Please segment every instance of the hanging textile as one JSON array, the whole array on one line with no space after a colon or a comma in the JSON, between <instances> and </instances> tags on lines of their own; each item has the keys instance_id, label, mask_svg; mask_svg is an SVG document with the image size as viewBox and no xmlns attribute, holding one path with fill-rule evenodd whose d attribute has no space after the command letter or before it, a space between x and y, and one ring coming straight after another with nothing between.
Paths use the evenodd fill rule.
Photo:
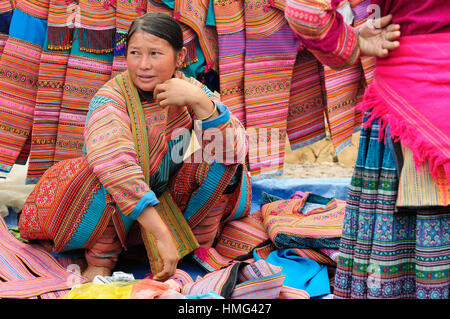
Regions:
<instances>
[{"instance_id":1,"label":"hanging textile","mask_svg":"<svg viewBox=\"0 0 450 319\"><path fill-rule=\"evenodd\" d=\"M14 164L18 161L23 164L23 160L29 156L30 138L33 118L40 58L46 29L49 1L34 1L22 0L17 3L12 16L8 39L6 41L0 61L0 171L9 172Z\"/></svg>"},{"instance_id":2,"label":"hanging textile","mask_svg":"<svg viewBox=\"0 0 450 319\"><path fill-rule=\"evenodd\" d=\"M244 85L246 128L249 136L249 164L253 179L268 178L281 175L284 161L284 156L287 120L292 73L300 42L285 20L283 11L278 8L269 5L263 6L258 6L246 1L245 16L246 47L244 73Z\"/></svg>"}]
</instances>

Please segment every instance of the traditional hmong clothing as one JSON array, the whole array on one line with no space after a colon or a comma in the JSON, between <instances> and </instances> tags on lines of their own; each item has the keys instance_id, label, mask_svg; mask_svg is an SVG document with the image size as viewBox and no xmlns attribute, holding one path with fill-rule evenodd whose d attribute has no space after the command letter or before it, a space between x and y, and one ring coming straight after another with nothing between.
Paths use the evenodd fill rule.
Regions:
<instances>
[{"instance_id":1,"label":"traditional hmong clothing","mask_svg":"<svg viewBox=\"0 0 450 319\"><path fill-rule=\"evenodd\" d=\"M356 164L348 194L346 210L336 274L334 295L338 298L448 298L450 282L449 276L450 264L450 227L449 186L450 140L446 101L450 78L447 72L439 71L439 65L448 59L449 22L450 10L439 5L437 1L425 1L420 4L404 1L381 1L375 1L381 8L381 15L393 14L393 22L401 25L400 47L392 51L387 59L377 59L373 81L370 85L359 108L366 112ZM309 24L299 18L307 13L306 4L312 2L291 0L287 3L286 17L298 34L307 39L305 43L321 62L337 67L351 63L360 54L352 27L340 22L339 14L331 7L323 8L315 13L322 12L327 30L321 38L315 38L315 31L307 32ZM347 47L341 49L338 44L343 37L347 38ZM333 6L339 1L331 1Z\"/></svg>"},{"instance_id":2,"label":"traditional hmong clothing","mask_svg":"<svg viewBox=\"0 0 450 319\"><path fill-rule=\"evenodd\" d=\"M335 70L323 65L306 49L288 26L284 17L285 1L267 1L255 3L248 1L215 1L214 5L219 45L220 90L224 100L233 112L245 126L249 132L250 144L248 161L253 180L281 175L283 170L285 145L288 137L291 148L295 149L306 146L326 137L326 121L337 154L351 143L352 132L360 127L361 119L360 113L353 107L361 98L365 86L371 79L371 62L356 58L357 63L342 70ZM358 13L367 7L368 1L345 1L339 6L345 8L354 25L360 24L367 17ZM350 7L355 10L354 16Z\"/></svg>"},{"instance_id":3,"label":"traditional hmong clothing","mask_svg":"<svg viewBox=\"0 0 450 319\"><path fill-rule=\"evenodd\" d=\"M1 66L0 91L4 93L0 105L0 147L3 151L0 157L0 170L9 172L14 163L24 164L29 156L27 183L35 184L46 170L58 161L82 155L83 141L82 134L89 101L101 86L113 77L126 69L125 52L125 42L126 33L132 21L146 12L162 11L178 19L183 30L184 44L189 51L183 68L186 75L203 79L212 90L219 87L215 84L217 49L213 6L205 1L195 2L196 15L191 14L192 4L188 8L183 1L119 1L115 3L111 1L21 0L17 1L1 0L0 5L0 46L2 54ZM19 106L16 101L21 101Z\"/></svg>"},{"instance_id":4,"label":"traditional hmong clothing","mask_svg":"<svg viewBox=\"0 0 450 319\"><path fill-rule=\"evenodd\" d=\"M133 86L128 71L118 75L101 88L91 101L85 131L86 156L60 161L45 173L25 203L19 223L21 237L31 239L52 239L55 253L85 248L87 261L97 264L104 258L103 264L112 268L111 256L117 255L121 249L117 243L126 248L127 234L137 217L151 204L169 215L171 210L176 209L182 212L190 228L180 231L193 231L196 239L186 244L186 254L201 245L208 247L214 239L222 222L244 216L249 213L251 193L250 182L244 166L239 163L239 155L245 156L246 150L245 134L241 125L215 95L199 82L191 78L193 84L201 86L216 104L221 115L214 120L194 123L199 136L209 128L214 129L216 138L220 135L225 138L221 146L214 142L208 143L208 138L201 139L202 152L194 152L185 164L182 160L190 141L190 133L194 127L193 112L188 108L169 107L162 110L153 99L147 101ZM214 161L207 165L206 150L214 144ZM147 248L151 249L152 242L143 238ZM205 224L212 226L205 230ZM231 191L226 188L233 184ZM115 227L115 236L111 227Z\"/></svg>"}]
</instances>

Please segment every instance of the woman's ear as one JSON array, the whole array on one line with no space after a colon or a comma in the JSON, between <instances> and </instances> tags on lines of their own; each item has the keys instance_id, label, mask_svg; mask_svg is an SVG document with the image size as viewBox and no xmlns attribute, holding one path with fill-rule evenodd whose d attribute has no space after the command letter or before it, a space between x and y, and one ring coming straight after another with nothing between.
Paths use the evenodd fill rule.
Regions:
<instances>
[{"instance_id":1,"label":"woman's ear","mask_svg":"<svg viewBox=\"0 0 450 319\"><path fill-rule=\"evenodd\" d=\"M184 46L177 54L176 61L176 67L179 69L183 68L184 63L187 52L186 46L185 48Z\"/></svg>"}]
</instances>

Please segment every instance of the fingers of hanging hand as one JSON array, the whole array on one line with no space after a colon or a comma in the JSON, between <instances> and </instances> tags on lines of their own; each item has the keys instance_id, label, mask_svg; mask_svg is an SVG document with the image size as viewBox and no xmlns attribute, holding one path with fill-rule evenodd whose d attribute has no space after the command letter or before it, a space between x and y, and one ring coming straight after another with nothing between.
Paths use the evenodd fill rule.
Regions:
<instances>
[{"instance_id":1,"label":"fingers of hanging hand","mask_svg":"<svg viewBox=\"0 0 450 319\"><path fill-rule=\"evenodd\" d=\"M375 27L379 29L382 28L386 27L391 21L392 19L392 15L389 14L389 15L384 16L378 19L374 19Z\"/></svg>"},{"instance_id":2,"label":"fingers of hanging hand","mask_svg":"<svg viewBox=\"0 0 450 319\"><path fill-rule=\"evenodd\" d=\"M167 280L174 275L176 270L178 261L178 257L172 256L168 256L164 257L162 262L163 264L163 269L153 277L154 280L163 281Z\"/></svg>"},{"instance_id":3,"label":"fingers of hanging hand","mask_svg":"<svg viewBox=\"0 0 450 319\"><path fill-rule=\"evenodd\" d=\"M383 49L392 50L393 50L399 46L399 42L397 41L390 41L384 40L382 44Z\"/></svg>"},{"instance_id":4,"label":"fingers of hanging hand","mask_svg":"<svg viewBox=\"0 0 450 319\"><path fill-rule=\"evenodd\" d=\"M392 50L398 47L400 43L398 42L400 41L396 41L400 36L400 31L394 26L391 28L387 27L384 32L384 38L382 41L382 47L383 49Z\"/></svg>"}]
</instances>

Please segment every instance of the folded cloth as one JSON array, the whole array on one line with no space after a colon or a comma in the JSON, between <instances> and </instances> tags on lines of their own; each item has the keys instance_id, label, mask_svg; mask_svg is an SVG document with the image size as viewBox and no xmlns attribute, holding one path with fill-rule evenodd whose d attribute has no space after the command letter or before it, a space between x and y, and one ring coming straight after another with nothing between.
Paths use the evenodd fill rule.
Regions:
<instances>
[{"instance_id":1,"label":"folded cloth","mask_svg":"<svg viewBox=\"0 0 450 319\"><path fill-rule=\"evenodd\" d=\"M271 265L264 260L251 263L238 262L225 268L211 272L203 277L198 277L196 281L182 287L181 292L186 295L201 295L210 292L214 292L226 299L274 299L278 298L281 292L285 278L285 274L281 273L281 268Z\"/></svg>"},{"instance_id":2,"label":"folded cloth","mask_svg":"<svg viewBox=\"0 0 450 319\"><path fill-rule=\"evenodd\" d=\"M269 237L278 248L325 248L338 249L342 232L345 210L345 201L340 200L333 198L328 198L311 193L305 193L305 196L283 200L275 200L269 196L263 196L261 211L264 226L267 232Z\"/></svg>"},{"instance_id":3,"label":"folded cloth","mask_svg":"<svg viewBox=\"0 0 450 319\"><path fill-rule=\"evenodd\" d=\"M281 249L272 252L265 260L268 263L274 266L282 267L281 273L286 275L284 282L284 285L290 287L306 291L311 297L316 297L327 294L330 294L330 286L327 268L325 265L319 265L316 261L302 257L297 254L291 249ZM257 262L262 258L254 251L254 258Z\"/></svg>"}]
</instances>

